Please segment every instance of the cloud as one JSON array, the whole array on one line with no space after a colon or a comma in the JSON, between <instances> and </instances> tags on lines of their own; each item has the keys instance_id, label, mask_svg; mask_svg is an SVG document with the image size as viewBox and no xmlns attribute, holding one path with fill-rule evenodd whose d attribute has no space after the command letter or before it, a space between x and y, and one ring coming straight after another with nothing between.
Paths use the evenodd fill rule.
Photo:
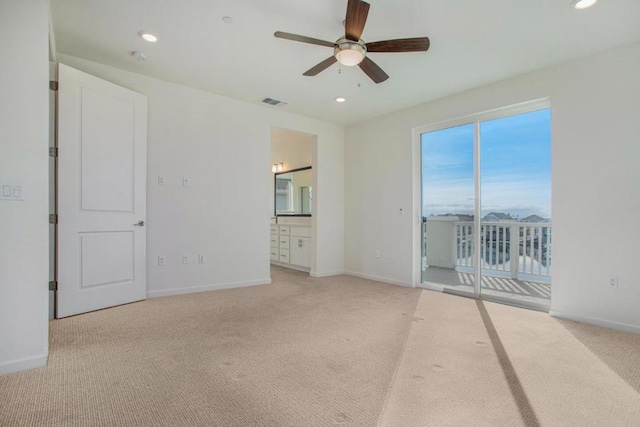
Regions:
<instances>
[{"instance_id":1,"label":"cloud","mask_svg":"<svg viewBox=\"0 0 640 427\"><path fill-rule=\"evenodd\" d=\"M492 211L508 213L521 216L536 214L546 218L551 216L550 129L551 112L549 108L488 121L480 122L481 195L481 212L486 213ZM421 136L423 201L425 214L462 213L473 212L475 199L474 172L474 128L473 123L426 133Z\"/></svg>"},{"instance_id":2,"label":"cloud","mask_svg":"<svg viewBox=\"0 0 640 427\"><path fill-rule=\"evenodd\" d=\"M515 182L495 182L483 183L481 191L481 211L486 214L491 211L509 213L522 217L534 214L547 218L551 216L551 202L550 181L526 180L522 179ZM474 186L467 180L450 180L424 187L423 193L424 215L451 213L472 213L474 209Z\"/></svg>"}]
</instances>

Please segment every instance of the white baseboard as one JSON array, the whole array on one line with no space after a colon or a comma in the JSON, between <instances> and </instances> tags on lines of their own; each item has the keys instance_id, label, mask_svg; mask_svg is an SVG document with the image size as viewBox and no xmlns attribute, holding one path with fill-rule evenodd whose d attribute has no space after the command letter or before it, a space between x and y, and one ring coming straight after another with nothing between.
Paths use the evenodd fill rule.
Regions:
<instances>
[{"instance_id":1,"label":"white baseboard","mask_svg":"<svg viewBox=\"0 0 640 427\"><path fill-rule=\"evenodd\" d=\"M640 334L640 326L631 325L602 319L588 317L576 315L555 310L550 310L549 313L550 316L594 325L623 331L633 333Z\"/></svg>"},{"instance_id":2,"label":"white baseboard","mask_svg":"<svg viewBox=\"0 0 640 427\"><path fill-rule=\"evenodd\" d=\"M183 288L177 288L165 290L149 291L147 293L147 298L154 298L159 297L179 295L193 293L203 292L207 291L227 289L247 287L271 284L271 278L268 279L239 282L224 283Z\"/></svg>"},{"instance_id":3,"label":"white baseboard","mask_svg":"<svg viewBox=\"0 0 640 427\"><path fill-rule=\"evenodd\" d=\"M345 271L345 274L351 275L357 277L376 281L399 286L412 288L414 287L412 283L408 282L399 281L395 279L366 274L356 272L352 271Z\"/></svg>"},{"instance_id":4,"label":"white baseboard","mask_svg":"<svg viewBox=\"0 0 640 427\"><path fill-rule=\"evenodd\" d=\"M318 278L325 277L340 275L345 274L345 271L341 270L337 270L335 271L322 272L312 271L310 272L310 276Z\"/></svg>"},{"instance_id":5,"label":"white baseboard","mask_svg":"<svg viewBox=\"0 0 640 427\"><path fill-rule=\"evenodd\" d=\"M4 375L28 370L39 368L46 366L47 362L47 354L38 356L11 361L0 364L0 375Z\"/></svg>"},{"instance_id":6,"label":"white baseboard","mask_svg":"<svg viewBox=\"0 0 640 427\"><path fill-rule=\"evenodd\" d=\"M291 269L308 273L310 272L310 268L286 263L282 263L277 261L270 261L270 264L280 266L282 267Z\"/></svg>"}]
</instances>

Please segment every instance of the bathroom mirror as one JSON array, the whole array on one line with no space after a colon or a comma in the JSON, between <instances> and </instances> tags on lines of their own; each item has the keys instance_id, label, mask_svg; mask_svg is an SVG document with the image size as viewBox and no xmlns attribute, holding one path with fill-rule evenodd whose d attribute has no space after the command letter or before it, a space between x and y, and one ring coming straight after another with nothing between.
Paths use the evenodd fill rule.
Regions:
<instances>
[{"instance_id":1,"label":"bathroom mirror","mask_svg":"<svg viewBox=\"0 0 640 427\"><path fill-rule=\"evenodd\" d=\"M275 188L274 196L275 216L312 216L312 201L313 197L312 180L312 166L302 168L275 174L274 188Z\"/></svg>"}]
</instances>

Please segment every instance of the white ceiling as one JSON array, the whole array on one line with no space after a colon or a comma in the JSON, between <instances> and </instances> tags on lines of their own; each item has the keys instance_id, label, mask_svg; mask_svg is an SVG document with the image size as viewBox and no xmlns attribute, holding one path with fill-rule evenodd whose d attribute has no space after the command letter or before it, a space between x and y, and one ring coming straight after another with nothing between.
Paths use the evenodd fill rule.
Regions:
<instances>
[{"instance_id":1,"label":"white ceiling","mask_svg":"<svg viewBox=\"0 0 640 427\"><path fill-rule=\"evenodd\" d=\"M58 52L258 104L264 96L287 101L288 105L276 108L344 125L355 123L475 87L582 56L640 40L640 0L602 0L592 9L575 11L568 0L373 0L362 37L365 42L427 35L432 42L428 53L373 53L369 56L391 76L388 81L376 85L357 67L341 67L336 64L313 78L301 74L333 53L330 48L277 39L272 34L278 30L317 38L333 42L345 33L342 25L348 0L50 0ZM159 43L149 44L137 36L140 30L150 31L159 37ZM144 51L149 59L143 62L133 59L130 53L136 50ZM333 99L338 96L347 97L347 103L338 104ZM233 24L222 23L223 16L233 17Z\"/></svg>"}]
</instances>

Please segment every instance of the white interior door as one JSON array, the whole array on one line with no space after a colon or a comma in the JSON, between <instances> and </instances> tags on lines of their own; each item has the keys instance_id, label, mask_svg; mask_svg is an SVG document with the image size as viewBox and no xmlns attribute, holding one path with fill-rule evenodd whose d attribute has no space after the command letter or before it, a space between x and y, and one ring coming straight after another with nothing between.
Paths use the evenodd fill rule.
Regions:
<instances>
[{"instance_id":1,"label":"white interior door","mask_svg":"<svg viewBox=\"0 0 640 427\"><path fill-rule=\"evenodd\" d=\"M146 295L146 236L144 224L146 217L146 172L147 98L142 95L64 65L59 64L58 121L58 279L57 317L63 317L144 299Z\"/></svg>"}]
</instances>

